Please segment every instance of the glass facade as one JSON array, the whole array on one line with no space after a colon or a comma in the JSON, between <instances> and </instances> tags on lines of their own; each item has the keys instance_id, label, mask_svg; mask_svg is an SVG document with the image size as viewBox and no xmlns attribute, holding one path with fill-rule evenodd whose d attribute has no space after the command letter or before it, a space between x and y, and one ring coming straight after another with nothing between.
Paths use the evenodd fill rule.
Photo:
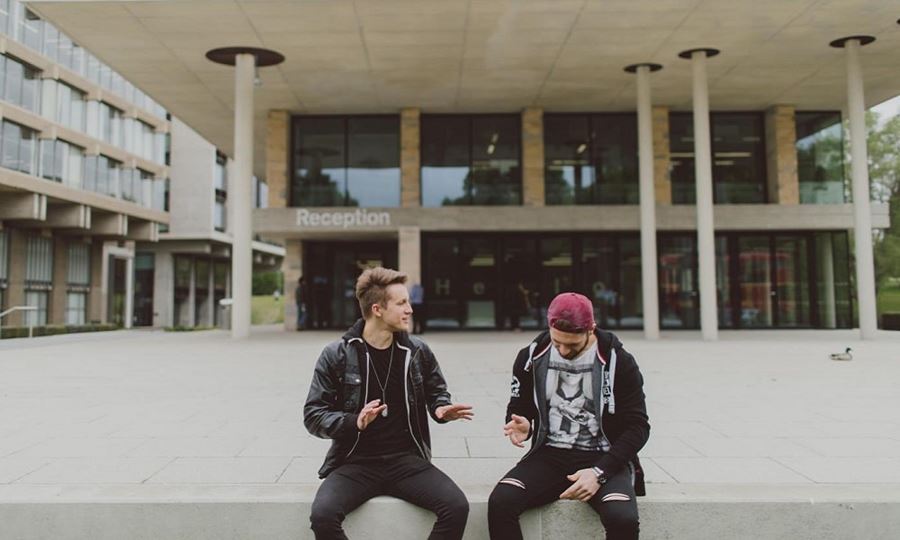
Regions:
<instances>
[{"instance_id":1,"label":"glass facade","mask_svg":"<svg viewBox=\"0 0 900 540\"><path fill-rule=\"evenodd\" d=\"M293 118L291 206L397 207L400 203L400 167L399 116L363 116L317 117L299 116Z\"/></svg>"},{"instance_id":2,"label":"glass facade","mask_svg":"<svg viewBox=\"0 0 900 540\"><path fill-rule=\"evenodd\" d=\"M800 192L800 203L805 204L840 204L848 201L849 187L845 181L844 147L841 115L838 111L820 112L799 112L795 112L797 167Z\"/></svg>"},{"instance_id":3,"label":"glass facade","mask_svg":"<svg viewBox=\"0 0 900 540\"><path fill-rule=\"evenodd\" d=\"M548 205L594 204L639 204L638 191L637 118L633 113L620 114L544 114L545 192L545 200Z\"/></svg>"},{"instance_id":4,"label":"glass facade","mask_svg":"<svg viewBox=\"0 0 900 540\"><path fill-rule=\"evenodd\" d=\"M763 113L713 112L710 119L714 203L731 204L765 203L767 199L766 153L764 135L765 131ZM694 159L693 116L689 113L670 113L670 135L672 199L674 204L694 204L696 200L695 191L696 185Z\"/></svg>"},{"instance_id":5,"label":"glass facade","mask_svg":"<svg viewBox=\"0 0 900 540\"><path fill-rule=\"evenodd\" d=\"M33 112L38 112L40 100L39 95L40 71L22 61L7 55L0 55L0 96L3 100Z\"/></svg>"},{"instance_id":6,"label":"glass facade","mask_svg":"<svg viewBox=\"0 0 900 540\"><path fill-rule=\"evenodd\" d=\"M518 115L422 115L421 120L421 180L422 206L429 207L464 205L517 205L522 203L521 154L521 140L520 119Z\"/></svg>"},{"instance_id":7,"label":"glass facade","mask_svg":"<svg viewBox=\"0 0 900 540\"><path fill-rule=\"evenodd\" d=\"M37 132L31 129L3 119L2 124L2 135L0 135L0 166L27 174L35 174L37 170Z\"/></svg>"},{"instance_id":8,"label":"glass facade","mask_svg":"<svg viewBox=\"0 0 900 540\"><path fill-rule=\"evenodd\" d=\"M214 169L214 206L213 223L215 230L222 232L226 231L227 223L227 188L228 184L226 164L227 160L225 156L221 154L217 154Z\"/></svg>"}]
</instances>

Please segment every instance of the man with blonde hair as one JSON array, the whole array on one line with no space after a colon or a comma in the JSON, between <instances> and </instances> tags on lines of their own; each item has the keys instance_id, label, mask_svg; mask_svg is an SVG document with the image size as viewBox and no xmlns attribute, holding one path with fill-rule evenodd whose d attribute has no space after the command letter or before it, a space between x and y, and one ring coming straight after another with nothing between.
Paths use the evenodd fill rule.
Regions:
<instances>
[{"instance_id":1,"label":"man with blonde hair","mask_svg":"<svg viewBox=\"0 0 900 540\"><path fill-rule=\"evenodd\" d=\"M366 270L358 277L356 295L363 316L340 339L326 346L317 361L304 410L304 422L311 434L334 440L319 474L324 480L317 493L311 509L311 527L317 539L345 539L342 523L346 515L366 501L378 495L394 496L434 512L438 516L429 539L459 539L463 537L468 514L468 501L457 485L430 462L431 454L428 415L439 423L472 418L472 406L453 404L440 368L430 348L421 340L408 334L412 310L406 285L407 275L394 270L379 267Z\"/></svg>"}]
</instances>

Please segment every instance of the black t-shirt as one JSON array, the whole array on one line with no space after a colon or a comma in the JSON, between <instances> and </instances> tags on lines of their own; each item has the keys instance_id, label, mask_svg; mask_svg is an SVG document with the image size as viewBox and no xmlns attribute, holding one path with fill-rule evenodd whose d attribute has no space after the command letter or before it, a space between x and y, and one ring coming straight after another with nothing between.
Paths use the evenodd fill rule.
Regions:
<instances>
[{"instance_id":1,"label":"black t-shirt","mask_svg":"<svg viewBox=\"0 0 900 540\"><path fill-rule=\"evenodd\" d=\"M409 424L405 398L404 369L405 352L397 350L395 344L388 348L381 350L366 343L369 359L366 403L379 398L388 405L386 417L380 415L361 432L359 442L354 454L358 456L370 456L404 452L417 452L416 445L409 431ZM366 374L365 365L361 371Z\"/></svg>"}]
</instances>

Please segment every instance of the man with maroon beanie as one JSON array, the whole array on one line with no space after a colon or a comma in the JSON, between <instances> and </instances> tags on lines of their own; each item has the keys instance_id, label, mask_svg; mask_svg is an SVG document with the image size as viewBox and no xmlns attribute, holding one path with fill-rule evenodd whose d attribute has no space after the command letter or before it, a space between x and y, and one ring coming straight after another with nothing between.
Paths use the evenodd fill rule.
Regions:
<instances>
[{"instance_id":1,"label":"man with maroon beanie","mask_svg":"<svg viewBox=\"0 0 900 540\"><path fill-rule=\"evenodd\" d=\"M523 447L524 440L531 439L531 450L496 485L489 499L489 529L492 540L522 539L519 517L522 512L562 498L586 502L598 513L605 528L607 540L637 539L640 532L635 496L644 494L643 475L636 455L650 437L641 373L633 356L626 352L616 335L596 328L593 307L589 299L577 293L567 292L555 297L549 306L547 317L549 327L518 353L514 364L510 398L503 432L514 446Z\"/></svg>"}]
</instances>

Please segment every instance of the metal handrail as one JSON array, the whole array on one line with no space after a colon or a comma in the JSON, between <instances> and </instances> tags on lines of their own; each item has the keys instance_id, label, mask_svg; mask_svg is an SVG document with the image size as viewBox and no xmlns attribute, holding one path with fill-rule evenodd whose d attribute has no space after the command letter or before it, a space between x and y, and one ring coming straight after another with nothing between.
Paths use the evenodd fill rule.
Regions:
<instances>
[{"instance_id":1,"label":"metal handrail","mask_svg":"<svg viewBox=\"0 0 900 540\"><path fill-rule=\"evenodd\" d=\"M14 312L19 311L37 311L38 308L35 306L14 306L0 313L0 330L2 330L2 318ZM33 338L33 323L29 320L28 326L29 332L29 338Z\"/></svg>"}]
</instances>

